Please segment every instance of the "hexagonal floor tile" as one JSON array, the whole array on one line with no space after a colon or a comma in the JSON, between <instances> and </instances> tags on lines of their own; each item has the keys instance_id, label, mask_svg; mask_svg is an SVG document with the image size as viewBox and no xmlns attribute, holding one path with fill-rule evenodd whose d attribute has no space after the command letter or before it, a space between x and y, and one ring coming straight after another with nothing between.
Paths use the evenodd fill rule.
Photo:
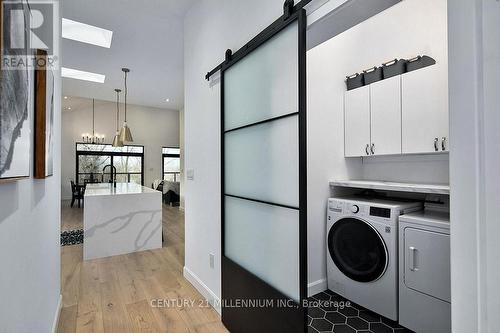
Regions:
<instances>
[{"instance_id":1,"label":"hexagonal floor tile","mask_svg":"<svg viewBox=\"0 0 500 333\"><path fill-rule=\"evenodd\" d=\"M320 293L315 295L312 297L318 300L325 300L329 301L331 297L332 296L326 293L327 292L322 292Z\"/></svg>"},{"instance_id":2,"label":"hexagonal floor tile","mask_svg":"<svg viewBox=\"0 0 500 333\"><path fill-rule=\"evenodd\" d=\"M338 312L343 314L348 317L351 317L358 316L359 313L357 309L354 308L349 306L342 307L341 306L338 310Z\"/></svg>"},{"instance_id":3,"label":"hexagonal floor tile","mask_svg":"<svg viewBox=\"0 0 500 333\"><path fill-rule=\"evenodd\" d=\"M322 331L331 331L333 327L333 324L330 322L324 319L313 319L311 325L313 327L317 330L321 332Z\"/></svg>"},{"instance_id":4,"label":"hexagonal floor tile","mask_svg":"<svg viewBox=\"0 0 500 333\"><path fill-rule=\"evenodd\" d=\"M325 316L325 311L320 308L315 307L311 307L309 308L308 309L308 315L313 318L324 318Z\"/></svg>"},{"instance_id":5,"label":"hexagonal floor tile","mask_svg":"<svg viewBox=\"0 0 500 333\"><path fill-rule=\"evenodd\" d=\"M347 324L356 329L357 330L367 330L369 327L369 323L366 321L358 317L351 317L347 319Z\"/></svg>"},{"instance_id":6,"label":"hexagonal floor tile","mask_svg":"<svg viewBox=\"0 0 500 333\"><path fill-rule=\"evenodd\" d=\"M335 326L334 324L333 332L338 333L356 333L356 330L349 326L345 324L336 324Z\"/></svg>"},{"instance_id":7,"label":"hexagonal floor tile","mask_svg":"<svg viewBox=\"0 0 500 333\"><path fill-rule=\"evenodd\" d=\"M370 330L374 332L375 333L392 333L394 332L392 328L389 327L382 323L370 323Z\"/></svg>"},{"instance_id":8,"label":"hexagonal floor tile","mask_svg":"<svg viewBox=\"0 0 500 333\"><path fill-rule=\"evenodd\" d=\"M381 316L369 310L359 311L359 317L369 322L381 322Z\"/></svg>"},{"instance_id":9,"label":"hexagonal floor tile","mask_svg":"<svg viewBox=\"0 0 500 333\"><path fill-rule=\"evenodd\" d=\"M312 327L310 326L308 326L308 331L306 332L311 333L318 333L318 331Z\"/></svg>"},{"instance_id":10,"label":"hexagonal floor tile","mask_svg":"<svg viewBox=\"0 0 500 333\"><path fill-rule=\"evenodd\" d=\"M343 314L336 312L328 312L325 317L326 319L335 324L345 324L347 319Z\"/></svg>"}]
</instances>

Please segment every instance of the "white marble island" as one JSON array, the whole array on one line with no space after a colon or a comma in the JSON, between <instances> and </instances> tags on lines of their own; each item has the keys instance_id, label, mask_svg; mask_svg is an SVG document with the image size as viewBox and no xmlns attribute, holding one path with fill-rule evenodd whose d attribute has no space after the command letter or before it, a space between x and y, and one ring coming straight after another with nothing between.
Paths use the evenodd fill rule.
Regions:
<instances>
[{"instance_id":1,"label":"white marble island","mask_svg":"<svg viewBox=\"0 0 500 333\"><path fill-rule=\"evenodd\" d=\"M153 249L162 248L162 194L158 191L133 183L117 183L115 188L111 183L102 183L100 184L88 184L85 191L84 200L84 260L87 260L123 254Z\"/></svg>"}]
</instances>

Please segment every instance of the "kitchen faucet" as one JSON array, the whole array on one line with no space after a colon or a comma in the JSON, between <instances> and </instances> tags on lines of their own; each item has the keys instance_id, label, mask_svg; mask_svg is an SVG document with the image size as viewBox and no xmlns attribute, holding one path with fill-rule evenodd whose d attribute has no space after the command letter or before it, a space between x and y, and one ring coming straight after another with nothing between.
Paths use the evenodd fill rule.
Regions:
<instances>
[{"instance_id":1,"label":"kitchen faucet","mask_svg":"<svg viewBox=\"0 0 500 333\"><path fill-rule=\"evenodd\" d=\"M114 187L116 188L116 175L117 171L116 167L110 164L105 166L104 165L103 172L103 177L105 173L105 169L109 166L111 169L110 178L110 182L112 182Z\"/></svg>"}]
</instances>

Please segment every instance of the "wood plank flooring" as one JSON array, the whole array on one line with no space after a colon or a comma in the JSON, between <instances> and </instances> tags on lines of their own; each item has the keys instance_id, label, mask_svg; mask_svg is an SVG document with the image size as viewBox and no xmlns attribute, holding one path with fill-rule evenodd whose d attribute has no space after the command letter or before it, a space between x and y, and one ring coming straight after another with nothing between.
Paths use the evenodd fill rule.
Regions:
<instances>
[{"instance_id":1,"label":"wood plank flooring","mask_svg":"<svg viewBox=\"0 0 500 333\"><path fill-rule=\"evenodd\" d=\"M211 307L207 307L201 295L182 275L184 263L184 214L176 207L163 206L163 217L164 243L162 249L123 255L83 262L83 250L82 245L65 246L61 248L61 278L63 303L58 326L58 333L89 332L121 333L134 332L210 333L228 332L221 323L219 315ZM62 230L66 230L82 228L83 218L82 209L70 208L68 203L63 203L62 214ZM179 300L175 305L160 307L152 307L152 300ZM177 306L184 304L184 300L193 301L194 306Z\"/></svg>"}]
</instances>

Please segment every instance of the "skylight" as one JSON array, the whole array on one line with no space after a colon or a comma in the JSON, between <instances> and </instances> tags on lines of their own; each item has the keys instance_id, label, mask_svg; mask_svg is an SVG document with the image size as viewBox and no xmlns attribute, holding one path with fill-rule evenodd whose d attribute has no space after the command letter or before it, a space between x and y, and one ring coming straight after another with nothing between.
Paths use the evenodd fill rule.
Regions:
<instances>
[{"instance_id":1,"label":"skylight","mask_svg":"<svg viewBox=\"0 0 500 333\"><path fill-rule=\"evenodd\" d=\"M61 67L61 75L62 77L75 79L88 81L100 83L104 83L105 79L105 75L89 72L69 68Z\"/></svg>"},{"instance_id":2,"label":"skylight","mask_svg":"<svg viewBox=\"0 0 500 333\"><path fill-rule=\"evenodd\" d=\"M108 30L94 26L79 22L64 18L62 18L62 37L65 38L106 48L110 48L112 39L113 31Z\"/></svg>"}]
</instances>

